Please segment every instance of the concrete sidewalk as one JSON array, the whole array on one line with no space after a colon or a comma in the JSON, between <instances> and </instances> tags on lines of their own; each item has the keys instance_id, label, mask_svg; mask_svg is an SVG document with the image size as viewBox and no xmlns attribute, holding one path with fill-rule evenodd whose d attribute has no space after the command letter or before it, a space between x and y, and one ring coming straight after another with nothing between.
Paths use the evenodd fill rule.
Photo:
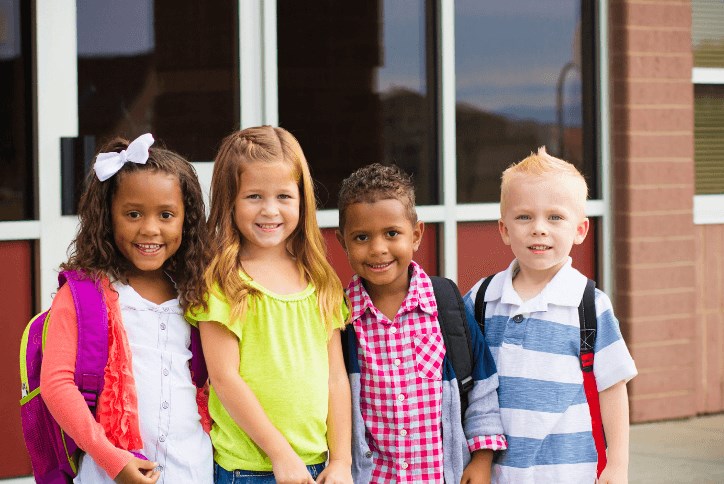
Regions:
<instances>
[{"instance_id":1,"label":"concrete sidewalk","mask_svg":"<svg viewBox=\"0 0 724 484\"><path fill-rule=\"evenodd\" d=\"M724 484L724 414L680 420L632 425L630 440L630 471L629 475L631 484L658 484L662 483L681 484L687 483L706 484ZM0 484L31 484L35 481L31 478L19 478L4 480L0 479Z\"/></svg>"},{"instance_id":2,"label":"concrete sidewalk","mask_svg":"<svg viewBox=\"0 0 724 484\"><path fill-rule=\"evenodd\" d=\"M629 476L631 484L667 483L715 483L720 484L724 483L724 414L681 420L633 425L631 429L630 442L630 469Z\"/></svg>"}]
</instances>

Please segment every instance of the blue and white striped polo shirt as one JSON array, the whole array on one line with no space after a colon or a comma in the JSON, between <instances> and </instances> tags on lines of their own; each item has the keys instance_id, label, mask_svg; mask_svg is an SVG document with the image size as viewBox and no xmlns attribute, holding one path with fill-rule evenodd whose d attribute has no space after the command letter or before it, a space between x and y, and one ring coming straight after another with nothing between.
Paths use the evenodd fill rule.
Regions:
<instances>
[{"instance_id":1,"label":"blue and white striped polo shirt","mask_svg":"<svg viewBox=\"0 0 724 484\"><path fill-rule=\"evenodd\" d=\"M493 482L501 483L546 482L564 483L595 482L597 456L591 429L591 421L579 362L580 340L578 308L588 279L571 266L570 258L538 296L523 302L513 288L512 279L517 269L517 261L513 261L507 270L494 276L486 292L485 337L496 364L499 378L499 400L503 425L509 449L496 454L493 470ZM599 392L621 381L628 381L638 373L623 339L609 299L603 292L596 290L596 308L598 327L595 349L594 372ZM464 297L466 310L472 318L474 312L474 299L482 279Z\"/></svg>"}]
</instances>

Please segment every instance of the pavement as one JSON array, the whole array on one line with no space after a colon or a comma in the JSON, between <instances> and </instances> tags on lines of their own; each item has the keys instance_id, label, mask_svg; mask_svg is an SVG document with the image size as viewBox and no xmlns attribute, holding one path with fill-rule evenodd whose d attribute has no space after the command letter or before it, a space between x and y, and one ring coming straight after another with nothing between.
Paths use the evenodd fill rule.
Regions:
<instances>
[{"instance_id":1,"label":"pavement","mask_svg":"<svg viewBox=\"0 0 724 484\"><path fill-rule=\"evenodd\" d=\"M664 483L679 484L695 483L700 484L724 484L724 414L685 419L632 425L630 432L630 459L629 476L631 484L660 484ZM30 484L34 482L31 477L0 480L0 484Z\"/></svg>"}]
</instances>

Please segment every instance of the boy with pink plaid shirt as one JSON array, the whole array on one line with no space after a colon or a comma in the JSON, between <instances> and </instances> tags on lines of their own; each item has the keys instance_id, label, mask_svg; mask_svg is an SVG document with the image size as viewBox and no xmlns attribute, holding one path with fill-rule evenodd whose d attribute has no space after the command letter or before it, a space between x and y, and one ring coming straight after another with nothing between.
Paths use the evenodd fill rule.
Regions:
<instances>
[{"instance_id":1,"label":"boy with pink plaid shirt","mask_svg":"<svg viewBox=\"0 0 724 484\"><path fill-rule=\"evenodd\" d=\"M339 198L340 229L336 233L356 274L347 289L351 307L351 326L343 337L346 349L345 358L352 388L353 456L352 470L354 481L360 483L443 483L489 483L493 451L506 449L497 396L498 380L493 359L476 323L468 321L473 349L473 387L467 395L468 405L463 419L456 375L447 356L438 319L437 305L430 278L411 258L420 245L424 227L416 216L414 188L410 177L396 167L373 164L358 170L343 181Z\"/></svg>"}]
</instances>

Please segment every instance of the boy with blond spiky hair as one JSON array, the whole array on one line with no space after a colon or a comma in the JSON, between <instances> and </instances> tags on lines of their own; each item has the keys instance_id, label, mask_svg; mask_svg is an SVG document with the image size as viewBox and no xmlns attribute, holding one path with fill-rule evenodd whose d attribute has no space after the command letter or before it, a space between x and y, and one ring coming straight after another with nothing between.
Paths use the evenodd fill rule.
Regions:
<instances>
[{"instance_id":1,"label":"boy with blond spiky hair","mask_svg":"<svg viewBox=\"0 0 724 484\"><path fill-rule=\"evenodd\" d=\"M595 308L597 335L593 351L593 371L596 387L587 397L582 370L579 308L588 279L571 266L570 252L573 244L582 244L590 227L585 208L588 189L584 178L573 165L550 155L541 147L538 152L509 167L502 175L499 230L504 243L510 246L516 258L505 271L493 276L483 294L485 304L483 311L485 338L494 357L499 377L499 402L508 449L496 454L493 466L493 482L593 483L597 477L597 463L608 458L598 483L628 483L628 445L629 427L626 383L638 373L622 337L608 296L595 289ZM486 277L476 284L464 298L466 310L471 317L475 314L476 296ZM608 449L601 438L598 447L595 441L596 400L600 400L600 413Z\"/></svg>"}]
</instances>

